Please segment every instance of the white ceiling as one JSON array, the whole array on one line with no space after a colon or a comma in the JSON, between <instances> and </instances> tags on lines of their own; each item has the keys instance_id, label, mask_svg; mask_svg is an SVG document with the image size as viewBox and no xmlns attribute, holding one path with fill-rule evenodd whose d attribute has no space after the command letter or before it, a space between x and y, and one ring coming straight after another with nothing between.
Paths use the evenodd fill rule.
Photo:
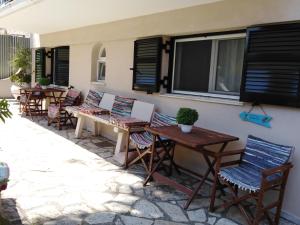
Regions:
<instances>
[{"instance_id":1,"label":"white ceiling","mask_svg":"<svg viewBox=\"0 0 300 225\"><path fill-rule=\"evenodd\" d=\"M25 5L15 11L9 12L14 8L12 7L6 11L10 13L5 15L5 11L0 12L0 27L16 30L43 34L76 28L90 25L110 22L129 18L152 14L167 11L220 1L222 0L19 0Z\"/></svg>"}]
</instances>

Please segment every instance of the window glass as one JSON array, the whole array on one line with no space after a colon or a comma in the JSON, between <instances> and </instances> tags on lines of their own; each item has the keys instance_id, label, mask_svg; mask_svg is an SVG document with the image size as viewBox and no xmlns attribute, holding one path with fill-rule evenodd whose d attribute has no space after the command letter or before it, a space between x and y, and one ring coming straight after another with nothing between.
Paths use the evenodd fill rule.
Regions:
<instances>
[{"instance_id":1,"label":"window glass","mask_svg":"<svg viewBox=\"0 0 300 225\"><path fill-rule=\"evenodd\" d=\"M98 62L98 80L105 80L105 69L106 65L105 67L105 62Z\"/></svg>"},{"instance_id":2,"label":"window glass","mask_svg":"<svg viewBox=\"0 0 300 225\"><path fill-rule=\"evenodd\" d=\"M216 91L229 92L238 93L240 88L241 78L242 76L244 47L245 41L244 39L234 39L230 40L220 40L218 43L218 56L216 68L216 76L215 89Z\"/></svg>"},{"instance_id":3,"label":"window glass","mask_svg":"<svg viewBox=\"0 0 300 225\"><path fill-rule=\"evenodd\" d=\"M180 42L176 43L175 63L174 89L182 91L203 92L207 92L208 90L209 75L211 55L211 50L212 40L202 41Z\"/></svg>"}]
</instances>

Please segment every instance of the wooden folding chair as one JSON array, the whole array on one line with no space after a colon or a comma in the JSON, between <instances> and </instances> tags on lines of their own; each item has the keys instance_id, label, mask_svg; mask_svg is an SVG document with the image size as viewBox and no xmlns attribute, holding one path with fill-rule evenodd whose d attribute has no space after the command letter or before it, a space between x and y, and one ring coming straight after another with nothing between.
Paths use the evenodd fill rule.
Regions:
<instances>
[{"instance_id":1,"label":"wooden folding chair","mask_svg":"<svg viewBox=\"0 0 300 225\"><path fill-rule=\"evenodd\" d=\"M271 225L278 225L281 211L285 188L290 170L293 166L290 162L291 157L294 147L275 144L253 136L249 136L247 142L246 148L243 150L224 152L217 155L216 169L217 177L216 175L212 193L210 208L211 212L215 209L214 204L218 177L223 184L228 187L232 197L231 201L226 202L220 206L226 208L236 204L249 225L258 225L261 220L266 217ZM254 215L247 211L241 203L249 199L254 199L256 202L256 210ZM274 191L278 192L278 199L271 203L265 205L264 200L265 194L270 191ZM241 159L232 161L222 162L222 159L229 156L234 156L239 154ZM275 217L273 219L268 211L276 207ZM239 189L244 192L240 194Z\"/></svg>"},{"instance_id":2,"label":"wooden folding chair","mask_svg":"<svg viewBox=\"0 0 300 225\"><path fill-rule=\"evenodd\" d=\"M43 100L45 97L42 93L38 92L33 92L29 90L24 89L20 89L19 108L20 113L25 113L26 116L31 116L32 120L34 118L32 117L38 115L42 115L43 111L43 106L42 108Z\"/></svg>"},{"instance_id":3,"label":"wooden folding chair","mask_svg":"<svg viewBox=\"0 0 300 225\"><path fill-rule=\"evenodd\" d=\"M130 139L129 145L130 144L134 146L134 148L133 149L127 148L126 151L126 155L125 168L127 168L140 161L141 161L144 167L148 174L152 169L152 165L148 165L147 161L147 157L148 157L148 159L152 152L153 137L151 133L144 131L140 132L131 133L129 137ZM177 120L173 117L159 113L155 112L152 118L150 126L154 127L163 126L168 126L175 125ZM164 145L160 147L170 148L168 152L170 152L170 157L173 157L173 152L171 148L174 148L171 144L168 139L164 138L162 140L158 140L155 144L160 145ZM137 153L137 157L130 161L128 160L128 156L129 152L131 152L134 151ZM155 156L159 158L159 153Z\"/></svg>"},{"instance_id":4,"label":"wooden folding chair","mask_svg":"<svg viewBox=\"0 0 300 225\"><path fill-rule=\"evenodd\" d=\"M60 99L60 101L54 104L50 104L48 107L48 126L50 126L53 122L58 124L57 125L59 130L60 130L62 129L62 125L66 125L69 121L71 126L75 127L75 126L72 120L76 118L72 115L73 114L66 111L66 107L71 106L75 106L80 104L81 99L80 95L80 91L72 89L69 89L67 93L66 97Z\"/></svg>"}]
</instances>

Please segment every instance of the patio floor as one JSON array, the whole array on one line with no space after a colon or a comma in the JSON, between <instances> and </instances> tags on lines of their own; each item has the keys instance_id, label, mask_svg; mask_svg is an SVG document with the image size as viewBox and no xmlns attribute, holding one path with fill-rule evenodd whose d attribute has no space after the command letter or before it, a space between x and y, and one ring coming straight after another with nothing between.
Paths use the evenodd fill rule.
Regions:
<instances>
[{"instance_id":1,"label":"patio floor","mask_svg":"<svg viewBox=\"0 0 300 225\"><path fill-rule=\"evenodd\" d=\"M102 137L94 137L88 132L84 133L85 139L75 139L73 129L59 131L55 128L46 126L46 120L35 121L22 117L18 114L16 102L11 101L11 108L14 114L13 119L8 119L5 124L0 124L1 139L0 144L0 160L9 163L11 174L8 189L2 192L2 217L12 224L77 225L81 224L86 225L111 224L120 225L171 225L188 224L199 225L204 224L229 225L245 223L236 207L210 214L207 209L209 202L210 187L206 185L199 196L191 205L188 211L183 210L183 205L187 199L185 195L169 187L152 183L144 188L142 184L145 174L143 168L139 165L126 171L121 168L112 158L114 143ZM190 186L195 185L195 181L192 177L185 175L178 177L174 176L183 183ZM281 224L291 225L288 221L282 220Z\"/></svg>"}]
</instances>

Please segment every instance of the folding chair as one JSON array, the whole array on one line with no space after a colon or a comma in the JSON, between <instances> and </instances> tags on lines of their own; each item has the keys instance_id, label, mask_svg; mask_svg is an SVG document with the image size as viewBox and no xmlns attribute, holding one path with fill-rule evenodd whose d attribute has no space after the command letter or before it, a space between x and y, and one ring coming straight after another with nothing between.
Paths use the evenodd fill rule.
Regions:
<instances>
[{"instance_id":1,"label":"folding chair","mask_svg":"<svg viewBox=\"0 0 300 225\"><path fill-rule=\"evenodd\" d=\"M62 129L61 125L66 125L68 121L69 121L72 126L75 127L74 126L72 119L76 118L72 116L72 114L67 111L66 112L66 107L71 106L79 105L80 103L80 91L75 90L73 89L69 89L67 93L66 97L60 99L60 101L54 104L50 104L48 107L48 126L50 126L53 122L57 123L58 129L60 130Z\"/></svg>"},{"instance_id":2,"label":"folding chair","mask_svg":"<svg viewBox=\"0 0 300 225\"><path fill-rule=\"evenodd\" d=\"M218 154L216 160L216 173L219 175L215 179L212 195L210 208L211 212L215 209L214 205L216 190L217 178L228 188L232 196L232 200L224 203L221 207L227 208L233 205L237 205L249 225L258 225L265 215L269 222L269 223L277 225L279 222L285 187L287 182L289 172L292 167L290 160L294 147L275 144L250 135L248 138L245 150L240 150L225 152ZM256 202L256 208L255 215L250 215L242 205L242 202L253 198ZM274 190L278 192L278 199L268 205L264 205L264 199L266 192L270 191ZM239 154L241 159L222 163L222 158ZM276 207L275 217L273 220L268 211ZM228 166L239 164L233 167L228 167ZM239 193L239 189L243 191L243 193Z\"/></svg>"},{"instance_id":3,"label":"folding chair","mask_svg":"<svg viewBox=\"0 0 300 225\"><path fill-rule=\"evenodd\" d=\"M36 115L42 115L43 111L43 107L42 106L43 100L45 97L42 93L29 91L25 89L20 89L19 108L20 113L25 113L26 116L31 116L33 120L33 116Z\"/></svg>"},{"instance_id":4,"label":"folding chair","mask_svg":"<svg viewBox=\"0 0 300 225\"><path fill-rule=\"evenodd\" d=\"M151 173L150 172L152 168L152 165L147 165L146 158L147 157L152 154L152 149L151 147L153 142L153 138L152 134L146 131L141 131L143 132L139 132L131 133L129 139L130 137L130 144L134 146L134 149L130 149L129 146L126 150L126 158L127 160L129 152L136 151L138 155L137 156L136 158L129 162L128 160L125 161L125 168L127 168L131 166L139 161L141 161L147 173ZM155 127L176 125L176 119L173 117L159 113L155 112L152 118L152 120L150 126ZM168 139L164 138L162 140L158 140L155 144L159 145L160 144L164 144L165 147L173 147L169 145L171 144ZM159 153L155 156L159 158Z\"/></svg>"}]
</instances>

